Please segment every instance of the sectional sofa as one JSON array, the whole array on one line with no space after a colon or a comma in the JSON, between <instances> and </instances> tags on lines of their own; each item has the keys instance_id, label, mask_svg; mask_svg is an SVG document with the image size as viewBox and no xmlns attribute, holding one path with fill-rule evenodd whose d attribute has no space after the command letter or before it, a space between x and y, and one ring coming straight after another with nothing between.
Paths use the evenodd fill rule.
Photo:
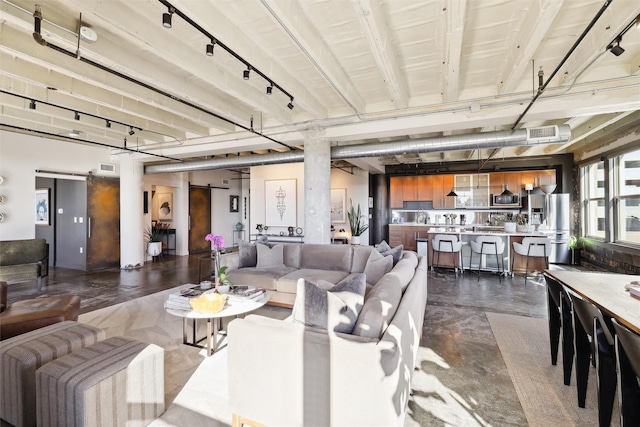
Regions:
<instances>
[{"instance_id":1,"label":"sectional sofa","mask_svg":"<svg viewBox=\"0 0 640 427\"><path fill-rule=\"evenodd\" d=\"M301 304L301 295L309 288L325 287L327 294L314 299L315 304L331 310L332 290L323 279L332 278L342 284L362 280L369 256L377 260L376 249L344 246L335 249L329 245L310 245L310 250L300 248L303 254L299 267L281 267L281 272L258 280L257 284L271 287L273 295L281 301L295 300L292 317L282 320L253 315L231 321L228 326L229 342L228 364L229 370L229 400L234 424L301 426L322 425L341 426L403 426L423 324L427 297L427 259L406 250L392 268L372 284L372 277L367 277L367 292L356 306L358 312L351 332L336 332L338 328L329 327L325 329L296 316ZM250 275L236 276L249 279L264 273L257 268L248 267ZM318 287L312 286L302 277L305 273L318 279ZM284 290L292 288L289 281L296 277L297 296ZM345 306L338 311L344 322L349 320L345 313L350 308ZM327 270L316 269L321 261ZM344 328L343 321L332 323Z\"/></svg>"}]
</instances>

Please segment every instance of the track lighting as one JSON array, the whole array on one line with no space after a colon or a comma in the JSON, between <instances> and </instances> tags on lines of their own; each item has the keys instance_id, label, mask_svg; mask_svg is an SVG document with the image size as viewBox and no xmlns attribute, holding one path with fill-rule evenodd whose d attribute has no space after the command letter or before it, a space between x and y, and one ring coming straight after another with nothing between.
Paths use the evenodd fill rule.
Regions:
<instances>
[{"instance_id":1,"label":"track lighting","mask_svg":"<svg viewBox=\"0 0 640 427\"><path fill-rule=\"evenodd\" d=\"M29 109L34 110L36 109L36 104L35 100L32 99L30 102L29 107Z\"/></svg>"},{"instance_id":2,"label":"track lighting","mask_svg":"<svg viewBox=\"0 0 640 427\"><path fill-rule=\"evenodd\" d=\"M105 123L106 128L111 128L111 124L110 120L106 120L106 125Z\"/></svg>"},{"instance_id":3,"label":"track lighting","mask_svg":"<svg viewBox=\"0 0 640 427\"><path fill-rule=\"evenodd\" d=\"M294 107L293 102L293 96L292 98L291 96L290 101L287 106L291 111Z\"/></svg>"},{"instance_id":4,"label":"track lighting","mask_svg":"<svg viewBox=\"0 0 640 427\"><path fill-rule=\"evenodd\" d=\"M243 79L245 80L249 80L251 67L249 65L245 71L244 69L243 75Z\"/></svg>"},{"instance_id":5,"label":"track lighting","mask_svg":"<svg viewBox=\"0 0 640 427\"><path fill-rule=\"evenodd\" d=\"M174 12L173 8L169 8L167 13L163 13L163 26L166 28L172 28L172 15Z\"/></svg>"},{"instance_id":6,"label":"track lighting","mask_svg":"<svg viewBox=\"0 0 640 427\"><path fill-rule=\"evenodd\" d=\"M620 56L625 50L620 45L621 39L619 38L614 41L614 42L611 46L609 50L610 50L610 52L616 56Z\"/></svg>"},{"instance_id":7,"label":"track lighting","mask_svg":"<svg viewBox=\"0 0 640 427\"><path fill-rule=\"evenodd\" d=\"M273 90L273 83L271 83L269 87L268 85L266 89L266 94L269 95L271 95Z\"/></svg>"},{"instance_id":8,"label":"track lighting","mask_svg":"<svg viewBox=\"0 0 640 427\"><path fill-rule=\"evenodd\" d=\"M76 138L80 136L80 131L74 129L69 132L69 136L72 137Z\"/></svg>"},{"instance_id":9,"label":"track lighting","mask_svg":"<svg viewBox=\"0 0 640 427\"><path fill-rule=\"evenodd\" d=\"M135 133L135 132L132 126L130 126L129 135L134 135Z\"/></svg>"},{"instance_id":10,"label":"track lighting","mask_svg":"<svg viewBox=\"0 0 640 427\"><path fill-rule=\"evenodd\" d=\"M214 42L212 39L211 43L207 44L206 47L206 55L209 56L213 56L214 54Z\"/></svg>"},{"instance_id":11,"label":"track lighting","mask_svg":"<svg viewBox=\"0 0 640 427\"><path fill-rule=\"evenodd\" d=\"M80 114L76 111L74 115L74 119L76 120L80 120Z\"/></svg>"}]
</instances>

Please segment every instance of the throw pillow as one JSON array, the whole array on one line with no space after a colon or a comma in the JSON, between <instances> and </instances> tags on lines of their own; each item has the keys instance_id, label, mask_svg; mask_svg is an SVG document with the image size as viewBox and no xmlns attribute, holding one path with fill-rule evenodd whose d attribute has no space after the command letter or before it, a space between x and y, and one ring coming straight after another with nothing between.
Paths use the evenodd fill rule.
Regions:
<instances>
[{"instance_id":1,"label":"throw pillow","mask_svg":"<svg viewBox=\"0 0 640 427\"><path fill-rule=\"evenodd\" d=\"M377 283L381 278L393 268L393 257L390 255L384 256L375 250L372 250L364 270L367 282L373 284Z\"/></svg>"},{"instance_id":2,"label":"throw pillow","mask_svg":"<svg viewBox=\"0 0 640 427\"><path fill-rule=\"evenodd\" d=\"M402 257L403 249L403 245L399 245L391 249L384 251L380 251L383 256L391 255L393 259L393 265L395 266L397 263Z\"/></svg>"},{"instance_id":3,"label":"throw pillow","mask_svg":"<svg viewBox=\"0 0 640 427\"><path fill-rule=\"evenodd\" d=\"M283 245L275 245L270 248L267 245L260 244L256 245L257 251L257 261L256 268L281 268L285 267L283 259Z\"/></svg>"},{"instance_id":4,"label":"throw pillow","mask_svg":"<svg viewBox=\"0 0 640 427\"><path fill-rule=\"evenodd\" d=\"M239 240L239 263L238 268L251 267L255 267L257 263L257 252L256 245L242 240Z\"/></svg>"},{"instance_id":5,"label":"throw pillow","mask_svg":"<svg viewBox=\"0 0 640 427\"><path fill-rule=\"evenodd\" d=\"M391 250L391 248L389 244L384 240L381 243L375 247L381 253Z\"/></svg>"},{"instance_id":6,"label":"throw pillow","mask_svg":"<svg viewBox=\"0 0 640 427\"><path fill-rule=\"evenodd\" d=\"M370 292L364 304L352 333L359 336L380 339L392 321L401 301L402 295L402 288L397 278L392 275L386 275Z\"/></svg>"},{"instance_id":7,"label":"throw pillow","mask_svg":"<svg viewBox=\"0 0 640 427\"><path fill-rule=\"evenodd\" d=\"M293 321L311 327L323 329L330 331L350 334L356 322L364 301L364 292L366 287L364 275L359 273L349 280L327 289L331 283L321 281L316 285L302 278L298 279L296 296L292 314Z\"/></svg>"}]
</instances>

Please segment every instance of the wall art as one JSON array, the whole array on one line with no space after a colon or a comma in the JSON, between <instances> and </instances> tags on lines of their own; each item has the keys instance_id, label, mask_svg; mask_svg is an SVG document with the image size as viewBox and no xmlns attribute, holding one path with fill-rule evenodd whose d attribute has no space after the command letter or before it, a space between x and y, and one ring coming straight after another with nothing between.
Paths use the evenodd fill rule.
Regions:
<instances>
[{"instance_id":1,"label":"wall art","mask_svg":"<svg viewBox=\"0 0 640 427\"><path fill-rule=\"evenodd\" d=\"M346 189L330 189L330 209L331 223L345 223L346 219L345 212Z\"/></svg>"},{"instance_id":2,"label":"wall art","mask_svg":"<svg viewBox=\"0 0 640 427\"><path fill-rule=\"evenodd\" d=\"M50 188L41 188L35 190L35 225L43 225L47 226L50 225Z\"/></svg>"},{"instance_id":3,"label":"wall art","mask_svg":"<svg viewBox=\"0 0 640 427\"><path fill-rule=\"evenodd\" d=\"M158 193L158 216L159 220L172 220L173 208L172 193Z\"/></svg>"},{"instance_id":4,"label":"wall art","mask_svg":"<svg viewBox=\"0 0 640 427\"><path fill-rule=\"evenodd\" d=\"M282 226L287 227L297 225L297 183L296 179L282 179L280 180L265 180L265 224L268 226Z\"/></svg>"}]
</instances>

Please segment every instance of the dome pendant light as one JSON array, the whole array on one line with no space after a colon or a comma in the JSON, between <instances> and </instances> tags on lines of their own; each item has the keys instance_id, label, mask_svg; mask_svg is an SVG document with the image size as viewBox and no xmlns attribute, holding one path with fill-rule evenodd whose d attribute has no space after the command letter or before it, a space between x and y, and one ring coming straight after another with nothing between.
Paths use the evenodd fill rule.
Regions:
<instances>
[{"instance_id":1,"label":"dome pendant light","mask_svg":"<svg viewBox=\"0 0 640 427\"><path fill-rule=\"evenodd\" d=\"M509 189L508 191L508 187L509 186L505 185L505 189L504 190L501 194L503 196L509 195L513 195L513 194Z\"/></svg>"}]
</instances>

